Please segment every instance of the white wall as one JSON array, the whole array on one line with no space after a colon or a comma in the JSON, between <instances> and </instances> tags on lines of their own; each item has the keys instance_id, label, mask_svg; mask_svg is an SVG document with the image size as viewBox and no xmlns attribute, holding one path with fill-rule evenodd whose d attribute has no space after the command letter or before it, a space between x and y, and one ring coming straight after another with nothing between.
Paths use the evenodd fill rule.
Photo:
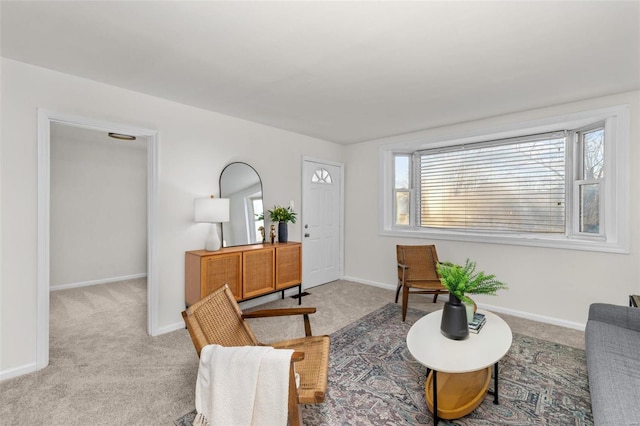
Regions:
<instances>
[{"instance_id":1,"label":"white wall","mask_svg":"<svg viewBox=\"0 0 640 426\"><path fill-rule=\"evenodd\" d=\"M640 91L618 95L435 129L418 133L348 146L345 155L345 161L348 166L346 180L347 201L345 222L346 258L345 275L359 281L396 288L395 244L436 244L440 260L463 262L468 257L478 262L478 269L494 274L511 286L508 290L500 292L497 297L485 296L476 298L479 304L492 305L498 310L579 328L586 322L589 304L598 301L626 305L629 294L640 292L639 218L640 214L639 194L640 190L640 130L639 125ZM629 158L631 174L631 249L629 255L504 245L378 236L379 186L379 148L382 144L459 134L546 117L622 104L631 104L631 154Z\"/></svg>"},{"instance_id":2,"label":"white wall","mask_svg":"<svg viewBox=\"0 0 640 426\"><path fill-rule=\"evenodd\" d=\"M395 287L395 243L421 243L427 241L378 236L378 186L379 146L392 140L368 142L346 147L202 110L9 60L2 59L1 106L2 111L0 180L2 199L0 211L0 250L2 254L0 290L0 373L27 368L35 364L36 336L37 147L37 108L151 129L159 130L159 309L156 322L167 331L181 324L180 313L184 306L184 251L200 248L207 231L206 224L193 224L193 197L219 193L218 180L223 167L230 162L243 161L252 165L262 177L265 206L288 205L289 199L301 206L300 167L302 155L345 163L345 275L359 281ZM640 259L638 253L640 200L639 163L639 93L635 92L431 130L409 136L434 137L576 111L628 103L632 105L631 154L631 208L632 232L631 255L624 255L462 242L435 241L442 260L463 261L467 257L477 260L480 268L496 274L511 286L496 298L477 298L480 304L490 303L501 309L572 325L584 323L589 303L599 301L625 304L628 293L640 292ZM301 237L300 223L289 226L290 238L299 241Z\"/></svg>"},{"instance_id":3,"label":"white wall","mask_svg":"<svg viewBox=\"0 0 640 426\"><path fill-rule=\"evenodd\" d=\"M161 329L170 330L183 324L180 313L184 308L184 251L201 248L207 232L206 225L193 223L193 198L219 193L218 182L220 173L228 162L243 161L252 165L263 179L265 205L286 204L291 200L301 206L300 176L302 156L306 155L341 162L343 149L338 145L125 90L3 58L1 88L2 131L1 152L1 246L2 258L0 292L0 374L18 370L24 371L35 365L36 353L37 163L37 108L151 129L159 131L159 204L158 220L159 306L157 323ZM300 241L300 224L290 226L290 239ZM279 160L277 164L273 161L275 152Z\"/></svg>"},{"instance_id":4,"label":"white wall","mask_svg":"<svg viewBox=\"0 0 640 426\"><path fill-rule=\"evenodd\" d=\"M55 123L51 125L50 221L50 289L63 288L96 282L110 281L146 274L147 264L147 163L146 140L124 141L111 138L104 132Z\"/></svg>"}]
</instances>

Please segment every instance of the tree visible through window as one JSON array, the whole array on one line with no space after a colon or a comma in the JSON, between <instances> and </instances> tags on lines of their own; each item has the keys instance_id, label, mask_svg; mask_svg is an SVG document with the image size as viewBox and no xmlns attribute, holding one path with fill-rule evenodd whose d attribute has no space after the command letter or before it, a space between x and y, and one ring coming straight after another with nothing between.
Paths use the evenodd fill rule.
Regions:
<instances>
[{"instance_id":1,"label":"tree visible through window","mask_svg":"<svg viewBox=\"0 0 640 426\"><path fill-rule=\"evenodd\" d=\"M394 187L395 203L395 212L394 216L396 225L405 226L410 225L410 212L411 204L410 181L410 155L397 155L395 159L394 169L395 171L395 183Z\"/></svg>"},{"instance_id":2,"label":"tree visible through window","mask_svg":"<svg viewBox=\"0 0 640 426\"><path fill-rule=\"evenodd\" d=\"M577 132L578 143L581 154L581 160L579 166L579 175L576 182L578 189L579 208L578 232L590 234L601 234L600 219L600 201L601 183L604 176L604 127L598 127Z\"/></svg>"}]
</instances>

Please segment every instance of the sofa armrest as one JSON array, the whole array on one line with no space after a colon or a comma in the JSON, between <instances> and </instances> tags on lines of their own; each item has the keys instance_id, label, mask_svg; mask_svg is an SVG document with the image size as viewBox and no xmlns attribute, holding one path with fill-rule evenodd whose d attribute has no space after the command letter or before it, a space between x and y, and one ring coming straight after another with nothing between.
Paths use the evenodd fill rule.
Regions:
<instances>
[{"instance_id":1,"label":"sofa armrest","mask_svg":"<svg viewBox=\"0 0 640 426\"><path fill-rule=\"evenodd\" d=\"M602 322L640 332L640 308L636 308L602 303L594 303L590 305L588 319Z\"/></svg>"}]
</instances>

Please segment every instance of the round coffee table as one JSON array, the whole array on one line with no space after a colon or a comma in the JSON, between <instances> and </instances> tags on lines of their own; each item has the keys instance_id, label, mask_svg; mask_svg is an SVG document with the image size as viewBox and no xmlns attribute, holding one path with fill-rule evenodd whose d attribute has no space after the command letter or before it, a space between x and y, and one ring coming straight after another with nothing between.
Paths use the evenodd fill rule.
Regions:
<instances>
[{"instance_id":1,"label":"round coffee table","mask_svg":"<svg viewBox=\"0 0 640 426\"><path fill-rule=\"evenodd\" d=\"M463 417L479 406L487 393L491 378L491 369L493 365L494 387L494 403L498 404L498 362L508 351L512 342L512 333L510 327L498 315L482 310L477 310L486 316L486 323L478 334L470 333L468 338L461 340L451 340L440 333L442 309L422 317L410 329L406 338L409 351L418 362L427 367L429 371L425 386L425 394L428 406L434 415L434 424L437 424L439 418L452 419Z\"/></svg>"}]
</instances>

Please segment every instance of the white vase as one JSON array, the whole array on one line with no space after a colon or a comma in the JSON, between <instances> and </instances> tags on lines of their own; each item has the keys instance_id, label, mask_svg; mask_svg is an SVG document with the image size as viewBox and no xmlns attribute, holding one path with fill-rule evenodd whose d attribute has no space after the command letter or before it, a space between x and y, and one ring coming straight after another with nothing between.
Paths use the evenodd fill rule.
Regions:
<instances>
[{"instance_id":1,"label":"white vase","mask_svg":"<svg viewBox=\"0 0 640 426\"><path fill-rule=\"evenodd\" d=\"M473 321L475 310L475 304L469 304L465 303L467 317L468 323L471 323Z\"/></svg>"}]
</instances>

